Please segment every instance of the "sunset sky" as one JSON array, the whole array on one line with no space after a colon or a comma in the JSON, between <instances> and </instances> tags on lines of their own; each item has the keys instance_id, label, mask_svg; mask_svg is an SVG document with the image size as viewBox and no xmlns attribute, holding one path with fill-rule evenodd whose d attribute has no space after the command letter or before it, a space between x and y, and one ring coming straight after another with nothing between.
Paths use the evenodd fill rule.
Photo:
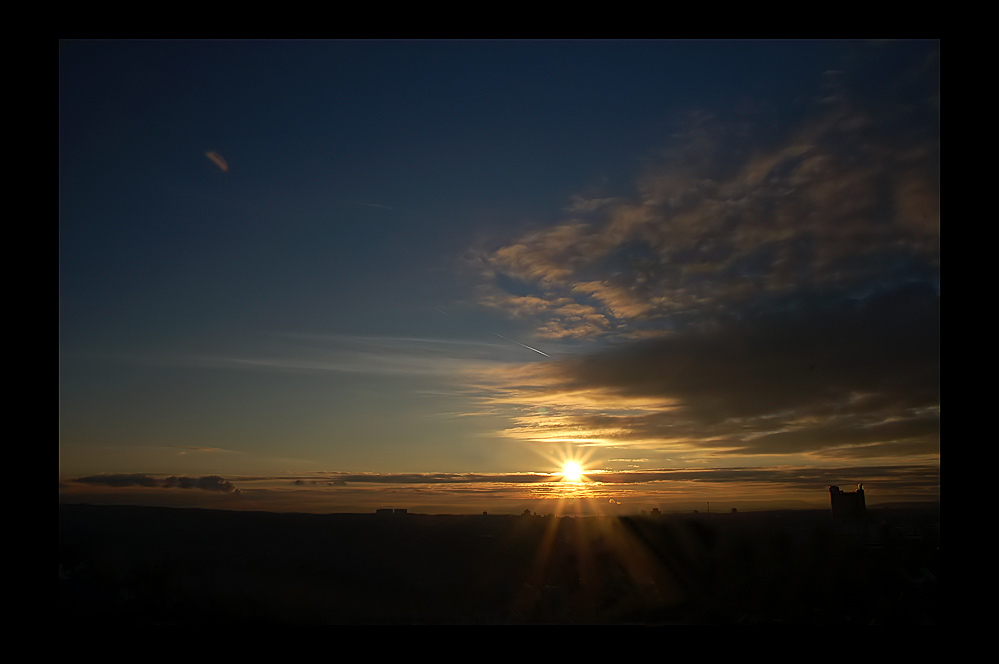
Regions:
<instances>
[{"instance_id":1,"label":"sunset sky","mask_svg":"<svg viewBox=\"0 0 999 664\"><path fill-rule=\"evenodd\" d=\"M59 500L322 512L364 512L387 506L422 512L630 513L649 510L827 506L827 485L865 486L869 503L940 499L940 49L937 41L63 41L59 43ZM583 464L583 481L567 483L560 474L566 458Z\"/></svg>"}]
</instances>

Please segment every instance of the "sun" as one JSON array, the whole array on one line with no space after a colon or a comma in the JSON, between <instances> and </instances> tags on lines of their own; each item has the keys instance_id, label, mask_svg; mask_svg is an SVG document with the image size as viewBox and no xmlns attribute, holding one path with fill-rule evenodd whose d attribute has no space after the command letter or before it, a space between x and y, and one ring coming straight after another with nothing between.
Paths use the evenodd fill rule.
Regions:
<instances>
[{"instance_id":1,"label":"sun","mask_svg":"<svg viewBox=\"0 0 999 664\"><path fill-rule=\"evenodd\" d=\"M564 480L571 482L581 482L583 475L583 469L579 462L572 460L567 460L563 466L562 473Z\"/></svg>"}]
</instances>

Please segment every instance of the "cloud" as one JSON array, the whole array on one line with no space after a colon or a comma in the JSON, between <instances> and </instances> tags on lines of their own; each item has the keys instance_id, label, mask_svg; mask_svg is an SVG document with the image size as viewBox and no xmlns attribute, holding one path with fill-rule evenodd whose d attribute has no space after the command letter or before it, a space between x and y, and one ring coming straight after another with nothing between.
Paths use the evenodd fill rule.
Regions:
<instances>
[{"instance_id":1,"label":"cloud","mask_svg":"<svg viewBox=\"0 0 999 664\"><path fill-rule=\"evenodd\" d=\"M567 211L589 213L469 252L468 265L479 281L479 303L520 319L533 318L538 336L553 338L618 338L677 328L778 293L837 287L864 288L870 281L905 278L905 272L939 268L939 133L935 113L923 118L898 106L877 106L843 101L816 107L814 114L781 138L763 138L714 116L695 116L674 136L674 143L640 179L633 196L602 199L592 207L577 197ZM903 115L913 122L904 132L898 126Z\"/></svg>"},{"instance_id":2,"label":"cloud","mask_svg":"<svg viewBox=\"0 0 999 664\"><path fill-rule=\"evenodd\" d=\"M617 198L590 198L579 196L573 196L568 204L564 209L569 212L578 213L588 213L597 211L617 201Z\"/></svg>"},{"instance_id":3,"label":"cloud","mask_svg":"<svg viewBox=\"0 0 999 664\"><path fill-rule=\"evenodd\" d=\"M112 474L81 477L70 480L76 483L94 485L102 485L110 487L144 487L175 488L189 489L194 488L213 492L238 494L242 492L230 481L216 475L197 477L172 476L165 478L159 478L143 474Z\"/></svg>"},{"instance_id":4,"label":"cloud","mask_svg":"<svg viewBox=\"0 0 999 664\"><path fill-rule=\"evenodd\" d=\"M198 446L183 446L171 445L169 446L165 446L166 449L172 449L181 450L177 453L185 456L188 452L201 453L217 453L221 452L226 453L231 453L234 451L221 448Z\"/></svg>"},{"instance_id":5,"label":"cloud","mask_svg":"<svg viewBox=\"0 0 999 664\"><path fill-rule=\"evenodd\" d=\"M264 371L318 373L349 373L390 376L425 376L446 379L472 364L491 361L501 354L509 343L435 338L416 338L284 333L276 335L243 351L195 358L189 361L204 366Z\"/></svg>"},{"instance_id":6,"label":"cloud","mask_svg":"<svg viewBox=\"0 0 999 664\"><path fill-rule=\"evenodd\" d=\"M920 464L896 464L856 465L842 464L835 467L795 466L734 467L724 468L668 468L614 471L588 468L585 483L576 487L599 494L601 488L652 486L668 487L674 485L709 487L720 490L730 487L763 486L810 492L822 491L829 485L849 485L861 482L878 486L882 495L892 491L931 492L939 483L939 469ZM327 472L292 478L256 478L265 481L281 480L305 491L335 492L366 487L382 496L389 496L396 491L408 494L415 492L439 495L469 494L522 495L544 495L553 490L551 497L561 497L561 472L481 473L363 473Z\"/></svg>"},{"instance_id":7,"label":"cloud","mask_svg":"<svg viewBox=\"0 0 999 664\"><path fill-rule=\"evenodd\" d=\"M924 283L873 294L861 301L840 293L778 299L721 319L711 326L644 341L623 344L611 350L571 359L563 368L570 387L602 388L623 395L658 396L681 400L686 410L704 422L726 417L751 416L826 403L846 403L856 394L890 394L913 408L934 404L938 396L939 366L939 296Z\"/></svg>"},{"instance_id":8,"label":"cloud","mask_svg":"<svg viewBox=\"0 0 999 664\"><path fill-rule=\"evenodd\" d=\"M483 401L522 408L507 436L536 441L572 440L608 444L640 443L741 454L799 454L882 443L881 451L926 453L939 445L940 360L939 355L940 310L938 293L930 284L915 282L875 291L860 299L841 291L776 298L704 326L646 340L626 341L549 362L497 371L477 382Z\"/></svg>"},{"instance_id":9,"label":"cloud","mask_svg":"<svg viewBox=\"0 0 999 664\"><path fill-rule=\"evenodd\" d=\"M729 455L804 455L810 458L933 458L938 454L940 430L940 208L938 70L921 63L887 95L872 102L857 91L846 71L819 83L811 110L782 135L708 114L690 115L652 167L642 174L632 195L593 201L578 196L565 208L570 217L549 228L536 228L470 251L465 264L476 279L478 304L533 326L535 336L551 340L555 361L500 369L470 378L484 406L515 409L506 436L537 442L570 441L591 445L628 445ZM575 342L572 353L556 353L558 341Z\"/></svg>"},{"instance_id":10,"label":"cloud","mask_svg":"<svg viewBox=\"0 0 999 664\"><path fill-rule=\"evenodd\" d=\"M340 486L348 484L465 484L488 483L515 484L534 483L551 481L556 474L539 473L380 473L332 473L324 475L325 481Z\"/></svg>"},{"instance_id":11,"label":"cloud","mask_svg":"<svg viewBox=\"0 0 999 664\"><path fill-rule=\"evenodd\" d=\"M654 483L700 483L705 485L766 484L803 488L823 488L831 484L847 484L872 481L907 489L929 486L939 481L939 470L919 464L847 465L833 467L793 466L733 467L721 468L661 468L642 470L625 470L587 469L585 484L593 489L602 485L638 485ZM537 487L544 485L561 485L561 471L548 472L486 473L372 473L320 472L293 478L286 477L256 478L250 481L242 477L241 482L286 482L296 487L316 487L322 491L338 491L347 487L371 486L381 493L392 489L453 492L458 491L505 491L523 487Z\"/></svg>"},{"instance_id":12,"label":"cloud","mask_svg":"<svg viewBox=\"0 0 999 664\"><path fill-rule=\"evenodd\" d=\"M216 152L212 151L205 152L206 157L214 163L224 173L228 171L229 167L225 159L221 155Z\"/></svg>"},{"instance_id":13,"label":"cloud","mask_svg":"<svg viewBox=\"0 0 999 664\"><path fill-rule=\"evenodd\" d=\"M73 479L72 482L87 484L105 485L111 487L127 487L131 486L154 487L161 486L161 481L144 474L115 474L111 475L102 475L82 477Z\"/></svg>"},{"instance_id":14,"label":"cloud","mask_svg":"<svg viewBox=\"0 0 999 664\"><path fill-rule=\"evenodd\" d=\"M588 467L586 483L565 485L559 472L481 473L376 473L314 472L296 476L242 476L235 478L241 487L238 503L227 503L226 508L328 513L332 511L367 512L379 507L406 504L414 511L461 513L482 511L518 514L527 506L559 512L570 504L594 501L593 513L601 513L600 505L647 503L671 504L697 496L696 500L807 500L819 505L827 503L827 485L851 486L863 481L870 497L877 496L880 501L902 498L931 500L939 497L939 468L928 465L880 462L864 465L849 462L826 468L795 465L719 468L660 468L616 471ZM151 487L199 488L220 493L232 485L217 476L198 478L159 478L138 474L79 478L61 483L60 498L107 503L141 504L151 498ZM174 491L154 499L180 505L201 505L189 492ZM113 490L99 493L81 488L87 485L111 486Z\"/></svg>"}]
</instances>

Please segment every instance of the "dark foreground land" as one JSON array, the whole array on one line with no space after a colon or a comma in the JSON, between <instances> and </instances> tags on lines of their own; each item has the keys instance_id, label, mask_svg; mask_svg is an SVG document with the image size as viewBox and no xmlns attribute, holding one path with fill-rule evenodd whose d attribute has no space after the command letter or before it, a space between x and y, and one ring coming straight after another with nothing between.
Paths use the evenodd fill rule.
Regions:
<instances>
[{"instance_id":1,"label":"dark foreground land","mask_svg":"<svg viewBox=\"0 0 999 664\"><path fill-rule=\"evenodd\" d=\"M564 518L532 516L322 515L255 513L162 508L61 505L60 509L59 608L62 621L114 623L469 624L843 624L939 624L940 618L939 510L935 508L872 508L864 522L836 525L827 511L754 512L734 514Z\"/></svg>"}]
</instances>

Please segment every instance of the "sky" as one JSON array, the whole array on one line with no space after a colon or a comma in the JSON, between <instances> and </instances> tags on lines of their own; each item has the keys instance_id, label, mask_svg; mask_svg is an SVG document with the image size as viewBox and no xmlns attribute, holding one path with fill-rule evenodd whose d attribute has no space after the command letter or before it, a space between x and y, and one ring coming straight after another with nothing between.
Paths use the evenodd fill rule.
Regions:
<instances>
[{"instance_id":1,"label":"sky","mask_svg":"<svg viewBox=\"0 0 999 664\"><path fill-rule=\"evenodd\" d=\"M868 503L940 500L940 45L938 41L515 40L157 41L59 41L59 488L61 501L311 512L365 512L388 506L430 513L620 513L828 506L828 486L865 487ZM584 467L578 482L562 473L570 458Z\"/></svg>"}]
</instances>

